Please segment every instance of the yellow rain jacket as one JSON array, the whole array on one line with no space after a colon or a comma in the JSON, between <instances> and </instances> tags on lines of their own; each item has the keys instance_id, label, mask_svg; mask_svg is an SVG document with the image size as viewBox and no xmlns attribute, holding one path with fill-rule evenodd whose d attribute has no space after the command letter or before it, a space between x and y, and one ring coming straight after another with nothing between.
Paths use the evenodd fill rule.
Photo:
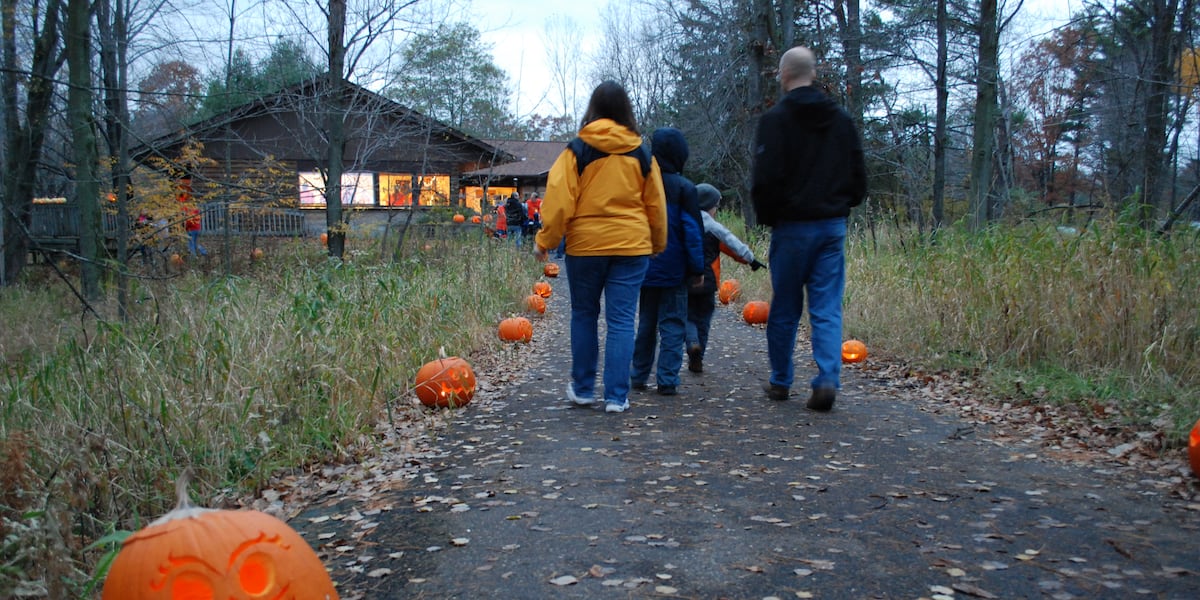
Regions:
<instances>
[{"instance_id":1,"label":"yellow rain jacket","mask_svg":"<svg viewBox=\"0 0 1200 600\"><path fill-rule=\"evenodd\" d=\"M550 170L541 211L542 227L535 239L539 248L548 250L557 247L565 234L567 240L567 253L576 256L641 256L661 253L667 245L667 216L664 190L658 163L652 160L649 174L643 177L641 164L636 157L622 155L642 145L640 136L609 119L599 119L584 126L578 136L598 151L609 154L586 165L583 173L579 173L575 154L568 148L561 153Z\"/></svg>"}]
</instances>

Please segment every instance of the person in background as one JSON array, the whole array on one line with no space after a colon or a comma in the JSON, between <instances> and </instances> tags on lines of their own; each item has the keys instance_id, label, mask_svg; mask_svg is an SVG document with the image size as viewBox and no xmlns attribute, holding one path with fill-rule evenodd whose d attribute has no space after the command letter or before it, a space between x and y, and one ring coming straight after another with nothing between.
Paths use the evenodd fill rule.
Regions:
<instances>
[{"instance_id":1,"label":"person in background","mask_svg":"<svg viewBox=\"0 0 1200 600\"><path fill-rule=\"evenodd\" d=\"M805 406L813 411L831 411L840 385L843 299L845 271L844 249L847 218L853 207L862 203L867 190L865 164L860 136L850 116L815 86L816 62L811 49L794 46L780 58L778 78L786 95L762 116L757 126L752 174L751 197L758 223L771 228L770 271L773 294L766 329L770 375L763 389L771 400L787 400L794 377L793 356L797 332L807 293L812 352L818 373L810 382L812 393Z\"/></svg>"},{"instance_id":2,"label":"person in background","mask_svg":"<svg viewBox=\"0 0 1200 600\"><path fill-rule=\"evenodd\" d=\"M550 170L542 210L542 228L535 238L537 256L544 261L550 248L557 247L565 234L567 241L565 261L571 305L570 339L572 357L571 378L566 387L566 398L575 405L588 406L596 403L595 385L599 355L598 324L601 296L605 300L606 338L603 377L603 397L606 412L621 413L628 409L629 373L633 351L634 321L640 287L651 255L664 252L667 242L667 214L660 169L642 143L627 92L617 82L607 81L593 89L578 136L558 157Z\"/></svg>"},{"instance_id":3,"label":"person in background","mask_svg":"<svg viewBox=\"0 0 1200 600\"><path fill-rule=\"evenodd\" d=\"M659 346L655 372L658 395L677 395L685 334L687 311L688 281L699 280L703 274L703 232L694 184L680 173L690 153L683 133L676 128L659 128L652 134L652 152L661 170L667 208L668 240L664 252L652 257L640 291L637 329L630 375L632 389L645 390L651 367L655 362L655 347Z\"/></svg>"},{"instance_id":4,"label":"person in background","mask_svg":"<svg viewBox=\"0 0 1200 600\"><path fill-rule=\"evenodd\" d=\"M498 202L495 210L496 214L496 225L495 236L500 239L504 239L508 236L507 225L507 220L505 208L505 205Z\"/></svg>"},{"instance_id":5,"label":"person in background","mask_svg":"<svg viewBox=\"0 0 1200 600\"><path fill-rule=\"evenodd\" d=\"M521 201L518 192L514 191L507 200L504 206L504 213L506 221L507 230L509 238L513 239L517 249L522 246L523 231L525 227L526 219L526 209L524 205Z\"/></svg>"},{"instance_id":6,"label":"person in background","mask_svg":"<svg viewBox=\"0 0 1200 600\"><path fill-rule=\"evenodd\" d=\"M706 351L711 323L715 308L714 294L720 285L720 254L724 252L739 262L749 264L755 271L765 266L755 258L753 251L715 218L721 195L715 187L705 182L696 186L699 207L704 227L704 258L705 270L703 284L698 288L690 288L688 298L686 337L689 372L703 373L703 358Z\"/></svg>"},{"instance_id":7,"label":"person in background","mask_svg":"<svg viewBox=\"0 0 1200 600\"><path fill-rule=\"evenodd\" d=\"M527 212L526 229L525 234L528 238L534 236L541 226L541 215L540 215L542 200L536 193L531 193L526 203Z\"/></svg>"}]
</instances>

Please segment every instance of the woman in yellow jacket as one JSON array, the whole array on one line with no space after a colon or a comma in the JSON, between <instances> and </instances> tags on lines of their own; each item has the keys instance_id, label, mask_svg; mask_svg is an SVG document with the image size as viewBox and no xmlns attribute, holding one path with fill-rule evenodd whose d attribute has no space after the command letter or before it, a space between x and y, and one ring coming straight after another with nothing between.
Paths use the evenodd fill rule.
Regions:
<instances>
[{"instance_id":1,"label":"woman in yellow jacket","mask_svg":"<svg viewBox=\"0 0 1200 600\"><path fill-rule=\"evenodd\" d=\"M608 80L594 89L578 135L559 156L550 171L542 208L542 227L535 239L539 258L545 260L548 249L557 247L565 235L567 241L565 262L571 302L572 377L566 388L567 400L585 407L596 403L595 384L599 354L598 327L601 294L605 299L606 339L603 378L603 397L606 412L623 412L628 408L629 374L634 342L634 323L640 287L651 255L665 250L667 238L665 198L659 168L638 133L629 96L619 84Z\"/></svg>"}]
</instances>

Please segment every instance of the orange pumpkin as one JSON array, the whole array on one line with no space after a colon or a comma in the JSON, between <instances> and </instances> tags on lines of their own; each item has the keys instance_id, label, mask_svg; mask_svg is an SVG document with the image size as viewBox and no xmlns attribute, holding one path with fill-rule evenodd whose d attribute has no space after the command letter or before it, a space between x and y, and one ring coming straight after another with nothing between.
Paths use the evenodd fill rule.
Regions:
<instances>
[{"instance_id":1,"label":"orange pumpkin","mask_svg":"<svg viewBox=\"0 0 1200 600\"><path fill-rule=\"evenodd\" d=\"M844 363L856 363L864 361L867 357L867 349L864 343L856 339L852 339L844 342L842 346L842 359Z\"/></svg>"},{"instance_id":2,"label":"orange pumpkin","mask_svg":"<svg viewBox=\"0 0 1200 600\"><path fill-rule=\"evenodd\" d=\"M415 389L417 397L423 405L433 407L458 407L467 405L474 396L476 385L475 375L469 364L459 357L449 357L428 362L418 370L415 380Z\"/></svg>"},{"instance_id":3,"label":"orange pumpkin","mask_svg":"<svg viewBox=\"0 0 1200 600\"><path fill-rule=\"evenodd\" d=\"M1194 475L1200 478L1200 420L1195 424L1189 435L1188 452L1190 465Z\"/></svg>"},{"instance_id":4,"label":"orange pumpkin","mask_svg":"<svg viewBox=\"0 0 1200 600\"><path fill-rule=\"evenodd\" d=\"M473 215L471 218L471 223L476 224L480 224L481 222L481 217L478 215Z\"/></svg>"},{"instance_id":5,"label":"orange pumpkin","mask_svg":"<svg viewBox=\"0 0 1200 600\"><path fill-rule=\"evenodd\" d=\"M504 341L514 341L527 342L531 341L533 333L532 323L525 317L511 317L502 320L499 325L498 332L499 338Z\"/></svg>"},{"instance_id":6,"label":"orange pumpkin","mask_svg":"<svg viewBox=\"0 0 1200 600\"><path fill-rule=\"evenodd\" d=\"M327 245L328 243L328 233L323 231L320 235L320 241L322 245Z\"/></svg>"},{"instance_id":7,"label":"orange pumpkin","mask_svg":"<svg viewBox=\"0 0 1200 600\"><path fill-rule=\"evenodd\" d=\"M544 314L546 309L545 301L543 297L537 294L531 294L525 298L524 305L527 311L536 312L540 314Z\"/></svg>"},{"instance_id":8,"label":"orange pumpkin","mask_svg":"<svg viewBox=\"0 0 1200 600\"><path fill-rule=\"evenodd\" d=\"M769 304L765 301L752 301L745 304L743 311L743 318L747 324L760 324L766 322L769 314Z\"/></svg>"},{"instance_id":9,"label":"orange pumpkin","mask_svg":"<svg viewBox=\"0 0 1200 600\"><path fill-rule=\"evenodd\" d=\"M551 262L546 262L543 267L543 272L545 276L553 278L558 277L560 270L559 264Z\"/></svg>"},{"instance_id":10,"label":"orange pumpkin","mask_svg":"<svg viewBox=\"0 0 1200 600\"><path fill-rule=\"evenodd\" d=\"M741 294L740 282L735 279L727 279L721 283L718 293L718 297L721 303L726 305L733 301L737 300Z\"/></svg>"},{"instance_id":11,"label":"orange pumpkin","mask_svg":"<svg viewBox=\"0 0 1200 600\"><path fill-rule=\"evenodd\" d=\"M543 298L549 298L552 294L552 288L547 282L539 281L533 285L533 292Z\"/></svg>"},{"instance_id":12,"label":"orange pumpkin","mask_svg":"<svg viewBox=\"0 0 1200 600\"><path fill-rule=\"evenodd\" d=\"M255 248L251 251L250 256L251 260L256 261L261 260L264 256L264 251L260 248Z\"/></svg>"},{"instance_id":13,"label":"orange pumpkin","mask_svg":"<svg viewBox=\"0 0 1200 600\"><path fill-rule=\"evenodd\" d=\"M454 223L460 224L465 222L466 221L466 217L462 214L455 214L452 219Z\"/></svg>"},{"instance_id":14,"label":"orange pumpkin","mask_svg":"<svg viewBox=\"0 0 1200 600\"><path fill-rule=\"evenodd\" d=\"M170 257L170 263L176 267L180 267L184 265L184 260L182 256L177 253L173 253Z\"/></svg>"},{"instance_id":15,"label":"orange pumpkin","mask_svg":"<svg viewBox=\"0 0 1200 600\"><path fill-rule=\"evenodd\" d=\"M195 507L186 499L186 491L181 491L180 503L174 510L126 538L108 573L102 592L102 600L171 600L194 599L249 600L284 598L315 600L337 599L338 595L329 576L317 555L301 536L279 519L264 513L250 510L217 510Z\"/></svg>"}]
</instances>

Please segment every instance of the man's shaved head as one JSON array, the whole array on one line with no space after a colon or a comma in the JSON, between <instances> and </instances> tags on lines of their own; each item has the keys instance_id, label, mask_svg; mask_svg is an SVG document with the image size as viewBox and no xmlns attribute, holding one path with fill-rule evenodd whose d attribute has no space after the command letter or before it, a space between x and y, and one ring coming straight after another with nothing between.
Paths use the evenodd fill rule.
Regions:
<instances>
[{"instance_id":1,"label":"man's shaved head","mask_svg":"<svg viewBox=\"0 0 1200 600\"><path fill-rule=\"evenodd\" d=\"M779 79L785 90L788 91L796 87L811 85L815 78L816 57L808 47L798 46L786 51L781 57L779 65Z\"/></svg>"}]
</instances>

